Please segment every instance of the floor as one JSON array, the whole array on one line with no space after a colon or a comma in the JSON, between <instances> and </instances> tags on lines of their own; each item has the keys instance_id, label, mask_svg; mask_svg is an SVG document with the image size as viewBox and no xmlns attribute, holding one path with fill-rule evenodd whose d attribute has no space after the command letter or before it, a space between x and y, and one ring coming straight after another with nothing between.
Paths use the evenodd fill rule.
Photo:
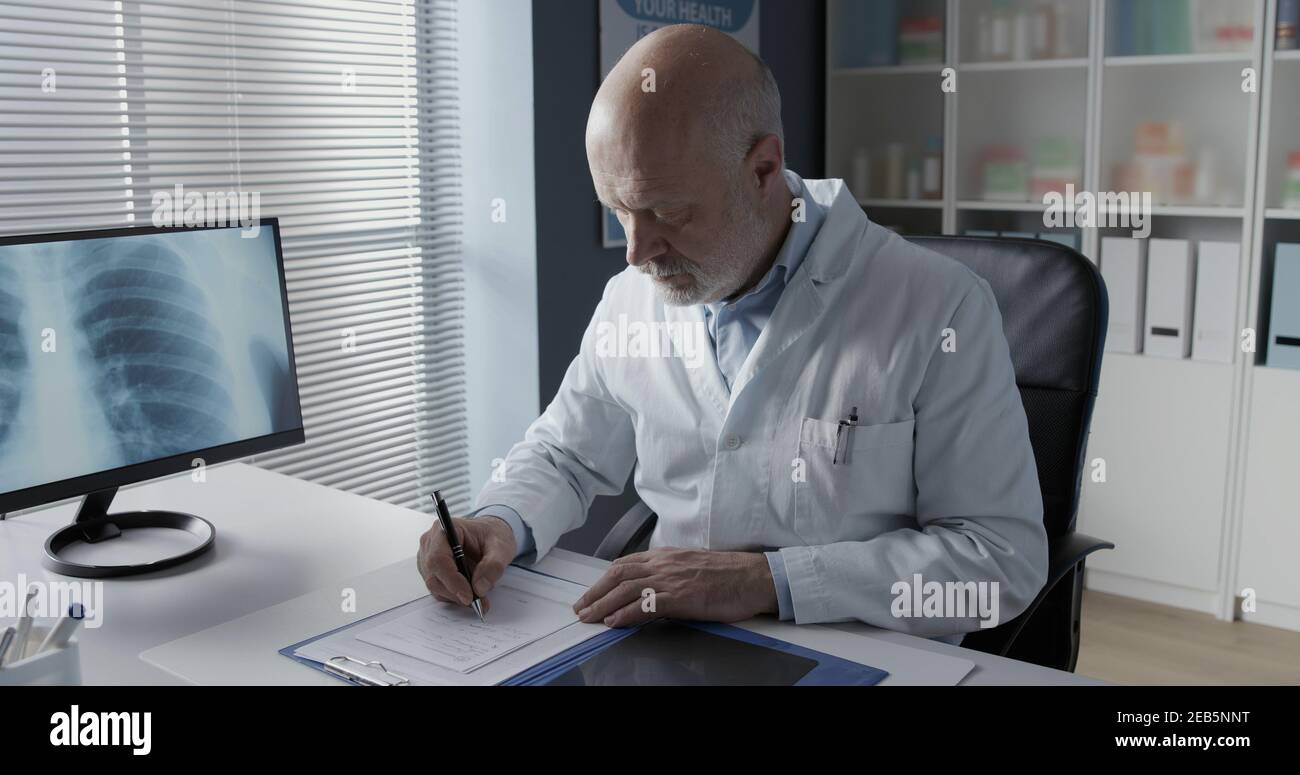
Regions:
<instances>
[{"instance_id":1,"label":"floor","mask_svg":"<svg viewBox=\"0 0 1300 775\"><path fill-rule=\"evenodd\" d=\"M1209 615L1089 590L1085 591L1081 647L1076 673L1119 684L1165 685L1184 684L1212 685L1229 684L1300 684L1300 633L1252 623L1220 621Z\"/></svg>"}]
</instances>

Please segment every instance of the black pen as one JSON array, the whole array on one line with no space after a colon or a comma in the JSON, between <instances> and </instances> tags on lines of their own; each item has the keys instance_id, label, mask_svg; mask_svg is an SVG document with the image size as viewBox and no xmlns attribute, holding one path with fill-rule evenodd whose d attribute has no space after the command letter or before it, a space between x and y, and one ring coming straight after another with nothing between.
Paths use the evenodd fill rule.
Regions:
<instances>
[{"instance_id":1,"label":"black pen","mask_svg":"<svg viewBox=\"0 0 1300 775\"><path fill-rule=\"evenodd\" d=\"M840 420L836 428L835 451L833 457L833 464L837 464L841 462L840 457L840 453L842 446L842 434L847 442L847 447L851 449L852 441L852 431L858 424L857 407L854 406L847 420ZM848 449L845 448L843 462L847 464L849 461L849 456Z\"/></svg>"},{"instance_id":2,"label":"black pen","mask_svg":"<svg viewBox=\"0 0 1300 775\"><path fill-rule=\"evenodd\" d=\"M469 584L473 595L472 606L481 621L483 621L483 611L479 596L474 593L472 579L464 560L464 550L457 533L447 507L439 491L435 490L431 496L435 502L437 513L452 552L457 568Z\"/></svg>"}]
</instances>

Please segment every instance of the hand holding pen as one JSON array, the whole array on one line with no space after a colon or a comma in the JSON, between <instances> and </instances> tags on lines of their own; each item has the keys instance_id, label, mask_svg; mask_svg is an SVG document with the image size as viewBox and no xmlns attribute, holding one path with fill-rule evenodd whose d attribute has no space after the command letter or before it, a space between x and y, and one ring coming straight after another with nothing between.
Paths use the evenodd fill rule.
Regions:
<instances>
[{"instance_id":1,"label":"hand holding pen","mask_svg":"<svg viewBox=\"0 0 1300 775\"><path fill-rule=\"evenodd\" d=\"M471 604L481 622L484 614L480 594L472 589L473 578L466 565L464 549L455 526L445 502L441 496L440 492L435 490L432 494L444 536L449 546L457 571L471 586L472 599Z\"/></svg>"},{"instance_id":2,"label":"hand holding pen","mask_svg":"<svg viewBox=\"0 0 1300 775\"><path fill-rule=\"evenodd\" d=\"M437 600L471 606L482 616L491 608L486 596L514 559L517 549L513 532L505 521L492 517L467 519L451 517L440 493L436 492L432 495L439 516L431 529L421 536L417 565L429 591ZM459 553L454 550L457 544L461 548Z\"/></svg>"}]
</instances>

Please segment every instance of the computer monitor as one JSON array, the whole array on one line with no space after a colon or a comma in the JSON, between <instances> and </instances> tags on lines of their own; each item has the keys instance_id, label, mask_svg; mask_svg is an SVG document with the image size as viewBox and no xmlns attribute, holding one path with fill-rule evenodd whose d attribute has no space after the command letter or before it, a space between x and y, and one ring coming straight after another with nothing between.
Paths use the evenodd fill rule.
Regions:
<instances>
[{"instance_id":1,"label":"computer monitor","mask_svg":"<svg viewBox=\"0 0 1300 775\"><path fill-rule=\"evenodd\" d=\"M76 523L49 537L46 565L57 571L82 576L122 575L176 565L210 548L215 531L209 522L193 515L153 511L108 515L107 507L118 487L296 444L304 440L278 223L266 218L255 228L137 228L0 238L0 514L85 494ZM199 541L192 551L150 562L108 566L65 562L59 553L71 543L104 541L132 528L173 528L191 531Z\"/></svg>"}]
</instances>

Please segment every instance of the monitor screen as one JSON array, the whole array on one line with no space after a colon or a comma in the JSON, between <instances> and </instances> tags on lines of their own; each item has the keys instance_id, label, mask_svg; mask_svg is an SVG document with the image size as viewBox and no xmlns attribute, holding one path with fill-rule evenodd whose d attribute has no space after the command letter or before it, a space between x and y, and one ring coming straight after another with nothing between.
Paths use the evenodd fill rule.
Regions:
<instances>
[{"instance_id":1,"label":"monitor screen","mask_svg":"<svg viewBox=\"0 0 1300 775\"><path fill-rule=\"evenodd\" d=\"M292 431L303 427L289 335L276 223L250 237L239 227L189 230L142 229L40 237L35 241L0 244L0 495L181 456ZM188 468L191 460L170 470L147 472L147 478Z\"/></svg>"}]
</instances>

